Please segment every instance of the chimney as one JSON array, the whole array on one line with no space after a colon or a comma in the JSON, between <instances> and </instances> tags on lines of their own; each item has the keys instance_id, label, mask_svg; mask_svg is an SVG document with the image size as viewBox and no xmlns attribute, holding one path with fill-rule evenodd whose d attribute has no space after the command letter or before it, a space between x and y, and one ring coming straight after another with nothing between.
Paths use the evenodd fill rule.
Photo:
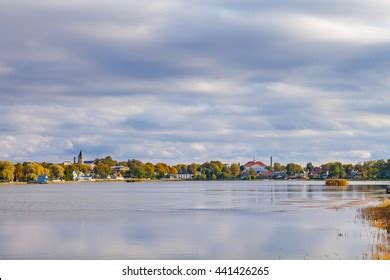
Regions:
<instances>
[{"instance_id":1,"label":"chimney","mask_svg":"<svg viewBox=\"0 0 390 280\"><path fill-rule=\"evenodd\" d=\"M76 164L76 157L74 157L74 164Z\"/></svg>"},{"instance_id":2,"label":"chimney","mask_svg":"<svg viewBox=\"0 0 390 280\"><path fill-rule=\"evenodd\" d=\"M270 160L270 171L273 171L273 159L271 155Z\"/></svg>"}]
</instances>

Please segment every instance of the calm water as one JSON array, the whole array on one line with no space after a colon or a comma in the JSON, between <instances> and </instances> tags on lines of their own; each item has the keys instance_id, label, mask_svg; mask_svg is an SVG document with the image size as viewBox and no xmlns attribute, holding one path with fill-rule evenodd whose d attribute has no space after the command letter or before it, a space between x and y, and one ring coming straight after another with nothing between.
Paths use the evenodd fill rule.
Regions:
<instances>
[{"instance_id":1,"label":"calm water","mask_svg":"<svg viewBox=\"0 0 390 280\"><path fill-rule=\"evenodd\" d=\"M0 259L306 259L363 259L370 254L380 232L358 218L358 208L377 201L386 196L384 189L379 186L358 184L342 191L328 189L320 183L294 182L241 182L184 182L130 183L95 183L52 185L0 186Z\"/></svg>"}]
</instances>

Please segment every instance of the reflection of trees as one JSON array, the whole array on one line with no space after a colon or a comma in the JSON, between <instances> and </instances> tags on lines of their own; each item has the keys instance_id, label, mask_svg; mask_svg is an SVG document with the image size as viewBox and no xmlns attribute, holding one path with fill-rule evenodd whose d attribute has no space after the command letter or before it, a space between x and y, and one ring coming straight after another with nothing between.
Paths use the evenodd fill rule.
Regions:
<instances>
[{"instance_id":1,"label":"reflection of trees","mask_svg":"<svg viewBox=\"0 0 390 280\"><path fill-rule=\"evenodd\" d=\"M390 260L390 200L388 199L379 205L367 207L361 210L362 217L370 223L370 225L385 231L384 233L378 235L376 238L377 245L374 246L372 256L373 259L383 259Z\"/></svg>"}]
</instances>

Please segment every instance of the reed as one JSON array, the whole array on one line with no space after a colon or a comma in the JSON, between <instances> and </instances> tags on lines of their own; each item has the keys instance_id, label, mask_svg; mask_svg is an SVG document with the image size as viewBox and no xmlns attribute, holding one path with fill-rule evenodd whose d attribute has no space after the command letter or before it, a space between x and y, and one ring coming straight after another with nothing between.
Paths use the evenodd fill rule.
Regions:
<instances>
[{"instance_id":1,"label":"reed","mask_svg":"<svg viewBox=\"0 0 390 280\"><path fill-rule=\"evenodd\" d=\"M371 206L367 207L362 210L363 217L367 219L374 226L378 228L384 229L388 231L390 234L390 199L387 199L380 204L376 206Z\"/></svg>"},{"instance_id":2,"label":"reed","mask_svg":"<svg viewBox=\"0 0 390 280\"><path fill-rule=\"evenodd\" d=\"M327 187L328 186L334 186L345 187L349 185L349 181L345 179L327 179L325 183Z\"/></svg>"},{"instance_id":3,"label":"reed","mask_svg":"<svg viewBox=\"0 0 390 280\"><path fill-rule=\"evenodd\" d=\"M386 234L385 233L381 240L381 243L377 245L373 254L372 258L378 260L390 260L390 199L385 199L381 204L373 206L369 206L362 209L361 210L362 217L368 221L371 225L377 228L385 230Z\"/></svg>"}]
</instances>

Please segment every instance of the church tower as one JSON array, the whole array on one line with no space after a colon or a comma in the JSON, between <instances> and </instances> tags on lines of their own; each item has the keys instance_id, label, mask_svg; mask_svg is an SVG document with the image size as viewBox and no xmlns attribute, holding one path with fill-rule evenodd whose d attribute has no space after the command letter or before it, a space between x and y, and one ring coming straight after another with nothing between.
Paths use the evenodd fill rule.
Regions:
<instances>
[{"instance_id":1,"label":"church tower","mask_svg":"<svg viewBox=\"0 0 390 280\"><path fill-rule=\"evenodd\" d=\"M81 150L78 156L78 164L84 164L84 157L82 153L82 152Z\"/></svg>"}]
</instances>

